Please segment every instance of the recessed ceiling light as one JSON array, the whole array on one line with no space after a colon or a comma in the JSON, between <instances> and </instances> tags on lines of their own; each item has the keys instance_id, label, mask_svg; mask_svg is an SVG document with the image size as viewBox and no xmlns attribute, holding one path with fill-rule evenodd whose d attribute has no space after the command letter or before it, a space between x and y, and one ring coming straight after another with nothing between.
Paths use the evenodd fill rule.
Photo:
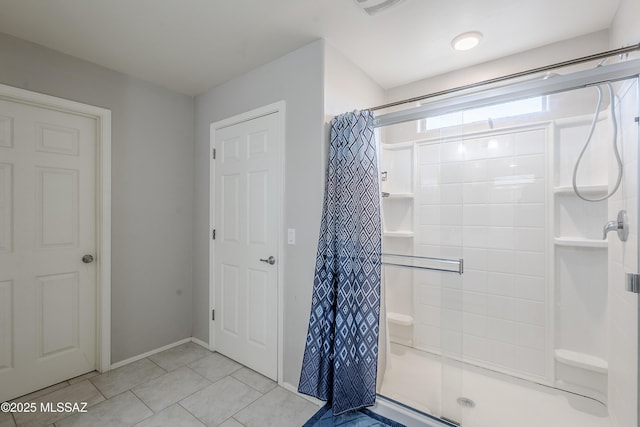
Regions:
<instances>
[{"instance_id":1,"label":"recessed ceiling light","mask_svg":"<svg viewBox=\"0 0 640 427\"><path fill-rule=\"evenodd\" d=\"M478 45L482 37L482 33L475 31L469 31L471 32L466 32L459 35L454 38L451 43L452 46L455 50L462 51L470 50Z\"/></svg>"}]
</instances>

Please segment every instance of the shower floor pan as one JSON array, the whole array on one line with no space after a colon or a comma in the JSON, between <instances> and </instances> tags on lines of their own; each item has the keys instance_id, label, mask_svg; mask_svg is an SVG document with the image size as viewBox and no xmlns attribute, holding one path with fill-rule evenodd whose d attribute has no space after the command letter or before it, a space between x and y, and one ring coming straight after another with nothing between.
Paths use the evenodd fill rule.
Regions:
<instances>
[{"instance_id":1,"label":"shower floor pan","mask_svg":"<svg viewBox=\"0 0 640 427\"><path fill-rule=\"evenodd\" d=\"M591 399L474 366L459 364L443 371L439 356L412 348L392 343L384 379L380 392L382 396L425 413L458 421L465 427L565 427L569 426L592 427L611 427L606 407L601 403ZM438 424L414 414L410 426L434 426ZM379 413L392 418L393 404L382 399ZM459 405L459 398L471 400L476 406ZM399 408L398 416L410 416L406 409ZM452 382L442 387L443 375Z\"/></svg>"}]
</instances>

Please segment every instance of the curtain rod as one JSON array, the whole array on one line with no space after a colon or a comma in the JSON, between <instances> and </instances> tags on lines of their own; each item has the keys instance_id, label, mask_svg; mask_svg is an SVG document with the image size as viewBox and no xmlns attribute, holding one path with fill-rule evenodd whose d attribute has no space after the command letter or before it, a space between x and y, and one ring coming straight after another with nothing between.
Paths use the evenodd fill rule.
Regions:
<instances>
[{"instance_id":1,"label":"curtain rod","mask_svg":"<svg viewBox=\"0 0 640 427\"><path fill-rule=\"evenodd\" d=\"M579 64L599 59L602 59L635 51L640 50L640 43L632 45L581 57L544 66L510 74L503 76L482 81L439 91L424 95L393 102L369 108L369 110L373 111L420 101L465 90L505 81L516 78L552 70L567 66Z\"/></svg>"}]
</instances>

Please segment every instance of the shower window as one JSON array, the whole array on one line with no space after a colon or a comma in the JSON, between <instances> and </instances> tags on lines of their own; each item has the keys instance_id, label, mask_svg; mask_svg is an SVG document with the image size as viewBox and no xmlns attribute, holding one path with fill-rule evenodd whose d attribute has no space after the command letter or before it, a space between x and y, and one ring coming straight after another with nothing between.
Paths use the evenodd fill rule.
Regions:
<instances>
[{"instance_id":1,"label":"shower window","mask_svg":"<svg viewBox=\"0 0 640 427\"><path fill-rule=\"evenodd\" d=\"M422 133L427 131L473 123L485 122L500 119L545 112L547 108L546 96L539 96L505 103L466 110L462 114L458 112L429 117L425 119L418 121L418 132Z\"/></svg>"}]
</instances>

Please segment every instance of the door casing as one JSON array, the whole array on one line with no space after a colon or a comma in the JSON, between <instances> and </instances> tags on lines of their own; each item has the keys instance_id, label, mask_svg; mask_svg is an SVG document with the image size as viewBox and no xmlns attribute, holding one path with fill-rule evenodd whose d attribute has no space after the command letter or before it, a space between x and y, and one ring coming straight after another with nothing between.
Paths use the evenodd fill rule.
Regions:
<instances>
[{"instance_id":1,"label":"door casing","mask_svg":"<svg viewBox=\"0 0 640 427\"><path fill-rule=\"evenodd\" d=\"M209 335L209 349L215 352L215 329L211 315L212 311L215 307L215 281L216 273L214 265L215 245L211 234L215 228L215 161L213 157L213 151L215 147L215 130L237 124L274 113L278 114L280 151L283 155L280 163L282 204L280 208L281 215L280 217L278 234L280 238L278 242L278 252L275 256L280 267L277 274L278 306L277 320L278 326L277 362L278 366L278 384L283 385L283 296L284 272L286 261L283 256L284 252L282 235L284 228L284 212L285 194L284 190L285 180L285 164L284 157L286 142L285 127L286 101L280 101L225 119L210 124L210 137L209 154L210 158L209 179L210 188L209 193L209 261L209 309L208 313Z\"/></svg>"},{"instance_id":2,"label":"door casing","mask_svg":"<svg viewBox=\"0 0 640 427\"><path fill-rule=\"evenodd\" d=\"M0 99L12 102L21 103L92 118L96 120L96 186L95 190L96 200L96 228L97 274L96 278L97 292L96 329L96 366L99 372L105 372L111 369L111 111L106 109L22 89L0 84Z\"/></svg>"}]
</instances>

